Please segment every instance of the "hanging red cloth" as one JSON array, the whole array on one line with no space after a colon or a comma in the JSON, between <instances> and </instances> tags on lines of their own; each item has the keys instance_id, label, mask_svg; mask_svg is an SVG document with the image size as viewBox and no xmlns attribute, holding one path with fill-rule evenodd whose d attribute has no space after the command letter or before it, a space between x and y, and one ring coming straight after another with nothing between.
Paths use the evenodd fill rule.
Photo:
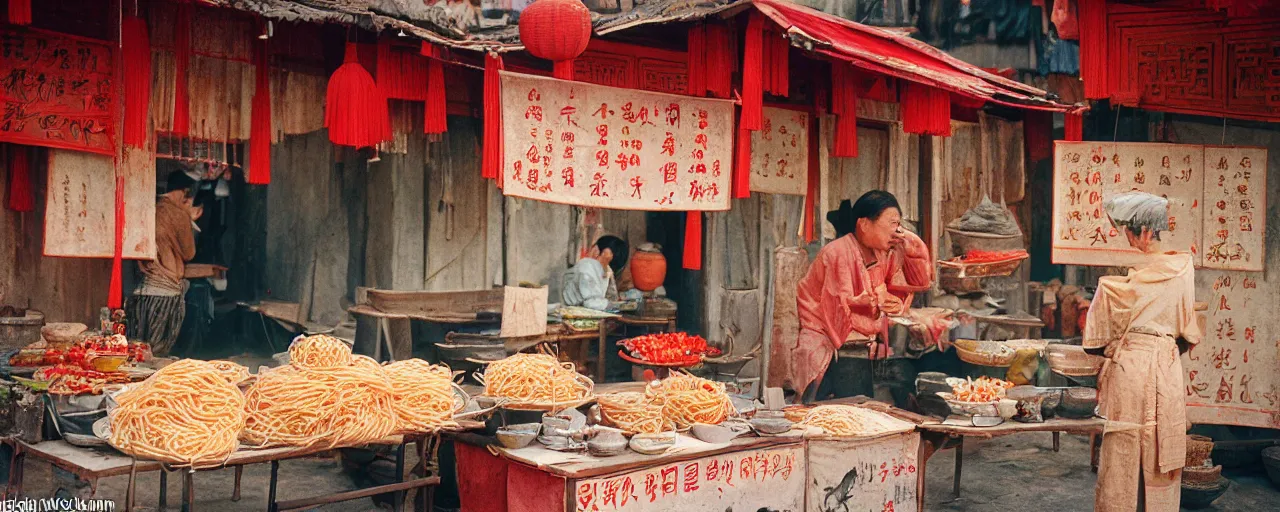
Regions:
<instances>
[{"instance_id":1,"label":"hanging red cloth","mask_svg":"<svg viewBox=\"0 0 1280 512\"><path fill-rule=\"evenodd\" d=\"M1109 63L1107 59L1108 27L1106 0L1079 0L1077 4L1079 24L1080 64L1080 74L1084 82L1084 96L1088 99L1103 99L1109 97L1108 72Z\"/></svg>"},{"instance_id":2,"label":"hanging red cloth","mask_svg":"<svg viewBox=\"0 0 1280 512\"><path fill-rule=\"evenodd\" d=\"M188 74L191 52L190 29L191 18L190 13L190 4L180 3L176 5L177 13L174 28L174 54L175 58L174 67L175 80L174 89L175 90L171 133L184 137L189 134L190 116L189 112L190 106L189 95Z\"/></svg>"},{"instance_id":3,"label":"hanging red cloth","mask_svg":"<svg viewBox=\"0 0 1280 512\"><path fill-rule=\"evenodd\" d=\"M1024 140L1029 161L1032 163L1052 157L1052 113L1044 111L1027 110L1024 116L1023 124L1024 132Z\"/></svg>"},{"instance_id":4,"label":"hanging red cloth","mask_svg":"<svg viewBox=\"0 0 1280 512\"><path fill-rule=\"evenodd\" d=\"M447 102L446 87L442 62L437 59L429 59L428 67L427 94L424 113L424 133L431 134L439 134L447 131Z\"/></svg>"},{"instance_id":5,"label":"hanging red cloth","mask_svg":"<svg viewBox=\"0 0 1280 512\"><path fill-rule=\"evenodd\" d=\"M325 127L329 129L329 139L335 144L353 147L371 147L392 138L387 99L378 88L372 76L359 62L358 49L356 44L348 42L345 49L344 62L330 77L326 94Z\"/></svg>"},{"instance_id":6,"label":"hanging red cloth","mask_svg":"<svg viewBox=\"0 0 1280 512\"><path fill-rule=\"evenodd\" d=\"M783 97L789 96L789 56L790 44L785 35L775 30L766 30L764 37L764 90L770 94Z\"/></svg>"},{"instance_id":7,"label":"hanging red cloth","mask_svg":"<svg viewBox=\"0 0 1280 512\"><path fill-rule=\"evenodd\" d=\"M903 130L908 133L938 136L951 136L951 98L949 92L933 87L904 80L900 105Z\"/></svg>"},{"instance_id":8,"label":"hanging red cloth","mask_svg":"<svg viewBox=\"0 0 1280 512\"><path fill-rule=\"evenodd\" d=\"M1076 9L1075 0L1055 0L1051 17L1051 21L1056 26L1059 39L1070 40L1077 40L1079 37L1079 26Z\"/></svg>"},{"instance_id":9,"label":"hanging red cloth","mask_svg":"<svg viewBox=\"0 0 1280 512\"><path fill-rule=\"evenodd\" d=\"M249 184L265 185L270 183L270 154L272 139L272 120L270 90L270 78L269 57L266 40L260 40L255 46L255 89L251 106L250 158L248 175L246 179Z\"/></svg>"},{"instance_id":10,"label":"hanging red cloth","mask_svg":"<svg viewBox=\"0 0 1280 512\"><path fill-rule=\"evenodd\" d=\"M833 144L831 150L831 156L853 158L858 156L857 121L857 98L856 85L857 77L852 67L846 63L832 62L830 75L831 81L830 87L831 93L831 111L836 117L836 123Z\"/></svg>"},{"instance_id":11,"label":"hanging red cloth","mask_svg":"<svg viewBox=\"0 0 1280 512\"><path fill-rule=\"evenodd\" d=\"M702 211L688 211L686 214L686 221L682 262L685 269L690 270L701 270L702 266Z\"/></svg>"},{"instance_id":12,"label":"hanging red cloth","mask_svg":"<svg viewBox=\"0 0 1280 512\"><path fill-rule=\"evenodd\" d=\"M706 24L705 29L705 72L707 89L713 96L721 98L729 98L731 94L731 77L736 65L735 55L732 50L734 39L728 26L717 24Z\"/></svg>"},{"instance_id":13,"label":"hanging red cloth","mask_svg":"<svg viewBox=\"0 0 1280 512\"><path fill-rule=\"evenodd\" d=\"M114 246L112 262L112 269L110 277L107 304L110 309L118 309L123 307L122 256L125 216L124 178L118 169L115 181L115 207Z\"/></svg>"},{"instance_id":14,"label":"hanging red cloth","mask_svg":"<svg viewBox=\"0 0 1280 512\"><path fill-rule=\"evenodd\" d=\"M381 38L377 44L376 64L378 88L386 98L416 101L424 101L429 93L423 86L428 83L428 62L419 52L403 51L389 38Z\"/></svg>"},{"instance_id":15,"label":"hanging red cloth","mask_svg":"<svg viewBox=\"0 0 1280 512\"><path fill-rule=\"evenodd\" d=\"M740 127L736 132L734 163L732 179L732 197L736 199L746 198L750 196L751 150L751 132Z\"/></svg>"},{"instance_id":16,"label":"hanging red cloth","mask_svg":"<svg viewBox=\"0 0 1280 512\"><path fill-rule=\"evenodd\" d=\"M1083 129L1082 112L1069 112L1064 114L1064 140L1069 141L1083 141L1082 135Z\"/></svg>"},{"instance_id":17,"label":"hanging red cloth","mask_svg":"<svg viewBox=\"0 0 1280 512\"><path fill-rule=\"evenodd\" d=\"M763 32L764 20L759 12L753 10L750 14L747 26L743 58L742 99L742 113L740 119L740 129L756 131L761 129L763 125L763 116L762 112L763 104Z\"/></svg>"},{"instance_id":18,"label":"hanging red cloth","mask_svg":"<svg viewBox=\"0 0 1280 512\"><path fill-rule=\"evenodd\" d=\"M124 143L134 147L143 147L147 143L149 123L148 112L150 100L151 76L151 51L146 21L138 17L125 17L122 21L122 65L125 109L124 113L123 132Z\"/></svg>"},{"instance_id":19,"label":"hanging red cloth","mask_svg":"<svg viewBox=\"0 0 1280 512\"><path fill-rule=\"evenodd\" d=\"M32 186L31 169L29 154L30 148L20 145L11 144L6 147L8 154L8 190L9 194L7 206L10 210L18 212L30 212L34 210L34 195Z\"/></svg>"},{"instance_id":20,"label":"hanging red cloth","mask_svg":"<svg viewBox=\"0 0 1280 512\"><path fill-rule=\"evenodd\" d=\"M499 188L502 186L503 140L501 93L499 72L503 67L503 62L500 55L489 53L485 58L483 101L482 176L487 179L497 179Z\"/></svg>"},{"instance_id":21,"label":"hanging red cloth","mask_svg":"<svg viewBox=\"0 0 1280 512\"><path fill-rule=\"evenodd\" d=\"M689 31L687 38L687 94L694 96L701 97L705 95L707 88L706 54L705 45L706 32L705 25L700 23L693 26Z\"/></svg>"},{"instance_id":22,"label":"hanging red cloth","mask_svg":"<svg viewBox=\"0 0 1280 512\"><path fill-rule=\"evenodd\" d=\"M8 20L10 24L17 25L30 25L32 22L32 13L31 0L8 0Z\"/></svg>"}]
</instances>

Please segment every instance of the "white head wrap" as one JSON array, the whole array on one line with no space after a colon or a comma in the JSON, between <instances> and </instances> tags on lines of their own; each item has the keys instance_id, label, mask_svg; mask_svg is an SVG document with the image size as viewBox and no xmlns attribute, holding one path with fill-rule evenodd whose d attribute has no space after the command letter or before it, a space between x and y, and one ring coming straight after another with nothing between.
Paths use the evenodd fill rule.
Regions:
<instances>
[{"instance_id":1,"label":"white head wrap","mask_svg":"<svg viewBox=\"0 0 1280 512\"><path fill-rule=\"evenodd\" d=\"M1168 229L1168 199L1148 193L1135 191L1119 194L1111 197L1104 202L1104 207L1112 220L1117 226L1127 226L1137 233L1141 233L1144 228L1151 230L1157 240L1160 232Z\"/></svg>"}]
</instances>

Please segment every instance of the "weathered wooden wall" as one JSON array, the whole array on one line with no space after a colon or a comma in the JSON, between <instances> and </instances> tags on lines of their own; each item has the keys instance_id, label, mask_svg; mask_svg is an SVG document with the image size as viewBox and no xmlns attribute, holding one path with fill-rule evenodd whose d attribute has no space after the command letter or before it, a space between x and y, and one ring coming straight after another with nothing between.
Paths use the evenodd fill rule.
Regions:
<instances>
[{"instance_id":1,"label":"weathered wooden wall","mask_svg":"<svg viewBox=\"0 0 1280 512\"><path fill-rule=\"evenodd\" d=\"M45 313L47 322L81 322L92 325L97 323L98 308L105 306L111 266L110 259L55 258L43 256L43 240L47 169L45 163L46 150L40 149L32 163L32 184L35 196L35 211L26 213L14 212L0 205L0 305L11 305L39 310ZM8 199L8 170L0 174L0 198Z\"/></svg>"}]
</instances>

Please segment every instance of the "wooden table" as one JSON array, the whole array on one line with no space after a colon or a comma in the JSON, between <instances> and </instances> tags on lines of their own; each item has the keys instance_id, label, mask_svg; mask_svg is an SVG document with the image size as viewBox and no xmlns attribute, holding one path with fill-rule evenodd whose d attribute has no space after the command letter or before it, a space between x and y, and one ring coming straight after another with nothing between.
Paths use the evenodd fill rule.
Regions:
<instances>
[{"instance_id":1,"label":"wooden table","mask_svg":"<svg viewBox=\"0 0 1280 512\"><path fill-rule=\"evenodd\" d=\"M927 460L936 452L951 447L956 448L953 490L955 497L959 498L963 459L963 444L966 437L986 439L1016 434L1034 432L1052 432L1054 436L1054 450L1059 448L1059 437L1061 433L1090 435L1091 459L1096 471L1097 457L1097 444L1095 440L1104 430L1105 422L1102 418L1078 419L1051 418L1042 423L1025 423L1010 421L991 427L978 427L946 424L939 422L924 423L917 426L922 435L922 441L920 447L920 468L922 481ZM922 511L924 497L922 491L919 497ZM955 444L949 446L951 440L956 440Z\"/></svg>"},{"instance_id":2,"label":"wooden table","mask_svg":"<svg viewBox=\"0 0 1280 512\"><path fill-rule=\"evenodd\" d=\"M392 492L396 493L395 508L398 512L403 506L403 493L409 489L424 488L424 493L416 503L416 510L425 511L431 502L432 487L439 484L439 476L425 476L427 440L434 440L435 436L424 436L409 438L394 436L376 444L396 446L397 483L329 495L286 501L276 501L279 461L330 453L333 449L321 446L305 448L286 447L263 449L242 449L232 454L225 464L211 470L233 468L235 472L235 485L231 501L239 501L243 466L270 462L271 470L267 507L269 512L303 509L322 504L342 502ZM167 504L167 477L170 469L160 462L136 459L107 448L99 450L77 447L60 440L31 444L14 440L6 440L15 448L10 478L5 497L21 496L23 482L23 465L27 456L42 460L90 482L92 495L96 493L98 479L125 475L129 476L124 507L125 511L132 510L134 504L136 476L139 472L160 471L159 508L163 511ZM403 480L406 445L415 442L422 464L424 477L407 481ZM191 511L194 505L193 471L182 470L183 484L182 510ZM479 426L472 421L463 427L472 428Z\"/></svg>"}]
</instances>

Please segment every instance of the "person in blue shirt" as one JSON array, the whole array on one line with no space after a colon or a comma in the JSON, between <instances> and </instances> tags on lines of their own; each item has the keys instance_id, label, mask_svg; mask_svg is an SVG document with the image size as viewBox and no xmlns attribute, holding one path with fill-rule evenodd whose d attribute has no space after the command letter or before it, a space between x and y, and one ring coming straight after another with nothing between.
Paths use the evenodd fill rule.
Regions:
<instances>
[{"instance_id":1,"label":"person in blue shirt","mask_svg":"<svg viewBox=\"0 0 1280 512\"><path fill-rule=\"evenodd\" d=\"M566 306L578 306L603 311L608 308L610 301L617 301L618 294L614 275L624 269L629 257L629 246L627 242L615 236L607 235L598 239L586 257L580 260L563 275L562 303Z\"/></svg>"}]
</instances>

